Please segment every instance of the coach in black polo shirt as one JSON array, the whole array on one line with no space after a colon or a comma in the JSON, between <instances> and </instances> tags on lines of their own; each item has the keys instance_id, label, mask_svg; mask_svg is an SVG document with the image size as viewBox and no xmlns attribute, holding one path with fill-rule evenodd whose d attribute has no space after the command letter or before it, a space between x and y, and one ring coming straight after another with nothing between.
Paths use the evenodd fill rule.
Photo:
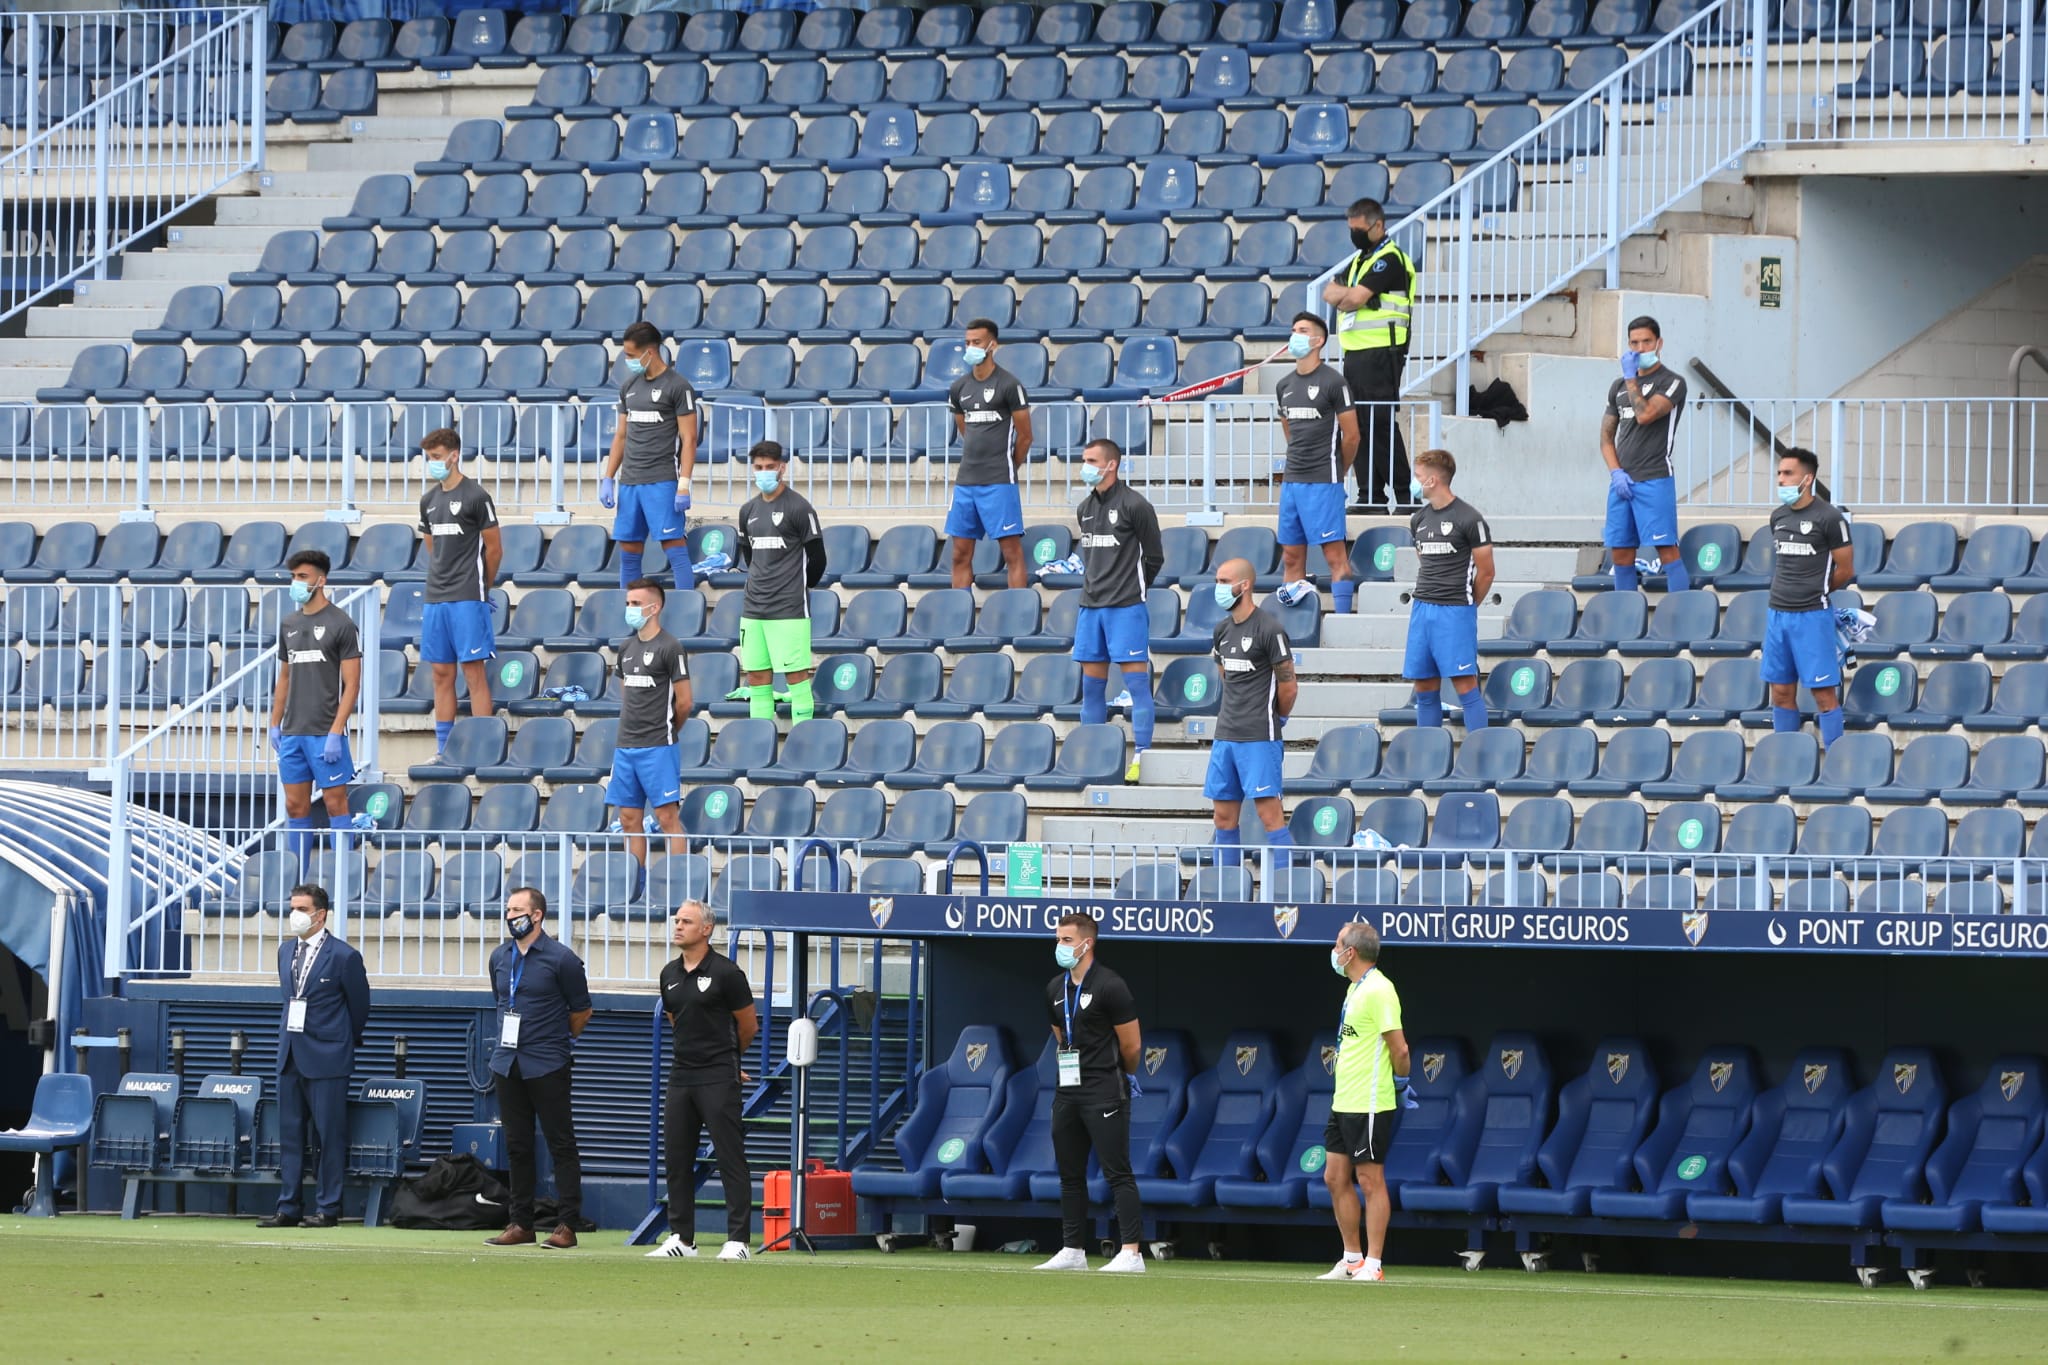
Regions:
<instances>
[{"instance_id":1,"label":"coach in black polo shirt","mask_svg":"<svg viewBox=\"0 0 2048 1365\"><path fill-rule=\"evenodd\" d=\"M1144 1273L1140 1244L1142 1211L1129 1152L1130 1121L1128 1077L1134 1076L1141 1054L1141 1031L1133 998L1121 976L1096 962L1097 922L1086 913L1072 913L1057 922L1055 957L1062 970L1047 987L1047 1000L1053 1034L1058 1046L1058 1082L1051 1113L1051 1132L1060 1180L1063 1250L1035 1268L1042 1270L1086 1270L1087 1161L1092 1149L1115 1202L1122 1248L1102 1270L1113 1273Z\"/></svg>"},{"instance_id":2,"label":"coach in black polo shirt","mask_svg":"<svg viewBox=\"0 0 2048 1365\"><path fill-rule=\"evenodd\" d=\"M725 1196L729 1233L718 1260L747 1261L751 1218L751 1175L744 1147L740 1058L758 1035L758 1021L750 985L742 968L710 946L717 918L701 901L687 900L674 915L672 942L681 952L661 972L660 989L664 1013L673 1030L673 1052L664 1115L670 1234L647 1258L696 1257L694 1160L702 1130L708 1126Z\"/></svg>"},{"instance_id":3,"label":"coach in black polo shirt","mask_svg":"<svg viewBox=\"0 0 2048 1365\"><path fill-rule=\"evenodd\" d=\"M536 888L519 887L507 896L504 914L509 941L493 951L488 967L497 1010L497 1040L491 1064L511 1175L510 1225L487 1246L532 1245L536 1175L533 1134L537 1118L553 1162L558 1206L557 1226L544 1245L563 1250L577 1246L575 1224L581 1220L581 1172L571 1109L572 1044L590 1019L592 1003L583 962L567 947L544 932L546 897Z\"/></svg>"}]
</instances>

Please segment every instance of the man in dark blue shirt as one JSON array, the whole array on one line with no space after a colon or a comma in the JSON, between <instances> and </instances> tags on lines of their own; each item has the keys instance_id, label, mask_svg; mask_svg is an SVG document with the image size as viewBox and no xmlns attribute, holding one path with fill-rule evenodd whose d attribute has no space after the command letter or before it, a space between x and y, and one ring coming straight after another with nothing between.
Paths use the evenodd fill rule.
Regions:
<instances>
[{"instance_id":1,"label":"man in dark blue shirt","mask_svg":"<svg viewBox=\"0 0 2048 1365\"><path fill-rule=\"evenodd\" d=\"M504 913L508 941L493 952L488 966L497 1013L496 1045L491 1061L511 1176L509 1226L487 1246L533 1245L535 1183L534 1132L536 1118L553 1160L558 1205L557 1227L543 1245L559 1250L577 1246L575 1226L581 1219L581 1173L571 1107L572 1043L590 1019L592 1004L583 963L570 949L544 932L546 897L534 887L519 887L507 895Z\"/></svg>"}]
</instances>

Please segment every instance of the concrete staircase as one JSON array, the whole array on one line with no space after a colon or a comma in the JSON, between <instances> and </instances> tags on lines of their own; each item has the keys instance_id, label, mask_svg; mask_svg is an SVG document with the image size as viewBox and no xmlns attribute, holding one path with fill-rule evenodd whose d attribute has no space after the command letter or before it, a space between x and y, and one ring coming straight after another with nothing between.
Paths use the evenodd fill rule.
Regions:
<instances>
[{"instance_id":1,"label":"concrete staircase","mask_svg":"<svg viewBox=\"0 0 2048 1365\"><path fill-rule=\"evenodd\" d=\"M107 281L81 283L74 301L33 308L26 316L24 337L0 339L0 402L32 399L37 389L62 384L80 350L97 343L129 344L135 331L158 325L173 294L194 283L224 285L229 273L253 269L273 234L294 229L318 229L323 219L347 212L360 183L372 173L410 172L415 162L438 155L458 117L410 115L371 117L335 136L284 144L269 159L273 166L291 166L251 176L195 207L183 222L168 228L166 244L155 250L126 253L112 264Z\"/></svg>"}]
</instances>

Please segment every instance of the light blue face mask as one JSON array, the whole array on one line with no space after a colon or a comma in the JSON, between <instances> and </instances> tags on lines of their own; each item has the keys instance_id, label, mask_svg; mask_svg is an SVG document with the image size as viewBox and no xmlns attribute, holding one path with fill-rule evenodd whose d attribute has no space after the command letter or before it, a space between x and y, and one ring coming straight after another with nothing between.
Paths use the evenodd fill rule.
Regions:
<instances>
[{"instance_id":1,"label":"light blue face mask","mask_svg":"<svg viewBox=\"0 0 2048 1365\"><path fill-rule=\"evenodd\" d=\"M1646 371L1656 368L1660 363L1660 355L1657 351L1639 353L1637 358L1639 371Z\"/></svg>"},{"instance_id":2,"label":"light blue face mask","mask_svg":"<svg viewBox=\"0 0 2048 1365\"><path fill-rule=\"evenodd\" d=\"M1411 501L1418 502L1425 500L1426 492L1424 485L1420 479L1411 478L1410 488Z\"/></svg>"},{"instance_id":3,"label":"light blue face mask","mask_svg":"<svg viewBox=\"0 0 2048 1365\"><path fill-rule=\"evenodd\" d=\"M637 631L643 628L647 621L647 617L645 611L637 605L628 604L624 610L624 619L631 630Z\"/></svg>"},{"instance_id":4,"label":"light blue face mask","mask_svg":"<svg viewBox=\"0 0 2048 1365\"><path fill-rule=\"evenodd\" d=\"M426 467L426 472L429 479L438 482L445 481L449 474L450 468L447 462L438 460L428 460Z\"/></svg>"},{"instance_id":5,"label":"light blue face mask","mask_svg":"<svg viewBox=\"0 0 2048 1365\"><path fill-rule=\"evenodd\" d=\"M780 481L780 472L776 470L754 470L754 482L758 491L764 495L773 493Z\"/></svg>"},{"instance_id":6,"label":"light blue face mask","mask_svg":"<svg viewBox=\"0 0 2048 1365\"><path fill-rule=\"evenodd\" d=\"M977 368L987 360L989 354L983 348L970 346L964 348L962 354L963 361L970 369Z\"/></svg>"},{"instance_id":7,"label":"light blue face mask","mask_svg":"<svg viewBox=\"0 0 2048 1365\"><path fill-rule=\"evenodd\" d=\"M1333 972L1342 977L1348 977L1348 972L1343 961L1343 950L1333 949L1330 953L1330 964Z\"/></svg>"},{"instance_id":8,"label":"light blue face mask","mask_svg":"<svg viewBox=\"0 0 2048 1365\"><path fill-rule=\"evenodd\" d=\"M626 369L635 376L644 375L647 367L644 359L628 356L624 361Z\"/></svg>"},{"instance_id":9,"label":"light blue face mask","mask_svg":"<svg viewBox=\"0 0 2048 1365\"><path fill-rule=\"evenodd\" d=\"M1777 498L1781 505L1789 506L1797 502L1802 495L1803 489L1799 486L1781 486L1777 488Z\"/></svg>"},{"instance_id":10,"label":"light blue face mask","mask_svg":"<svg viewBox=\"0 0 2048 1365\"><path fill-rule=\"evenodd\" d=\"M1313 340L1305 334L1297 333L1291 333L1287 344L1290 355L1297 359L1306 358L1316 349Z\"/></svg>"},{"instance_id":11,"label":"light blue face mask","mask_svg":"<svg viewBox=\"0 0 2048 1365\"><path fill-rule=\"evenodd\" d=\"M1099 485L1103 476L1103 470L1097 466L1085 464L1080 467L1080 478L1083 483L1091 487Z\"/></svg>"},{"instance_id":12,"label":"light blue face mask","mask_svg":"<svg viewBox=\"0 0 2048 1365\"><path fill-rule=\"evenodd\" d=\"M314 594L315 590L314 585L302 581L294 580L289 584L289 591L292 601L300 606L306 604Z\"/></svg>"},{"instance_id":13,"label":"light blue face mask","mask_svg":"<svg viewBox=\"0 0 2048 1365\"><path fill-rule=\"evenodd\" d=\"M1055 946L1055 958L1057 963L1062 969L1071 970L1080 961L1080 952L1077 947L1062 943Z\"/></svg>"},{"instance_id":14,"label":"light blue face mask","mask_svg":"<svg viewBox=\"0 0 2048 1365\"><path fill-rule=\"evenodd\" d=\"M1238 599L1238 594L1232 586L1220 582L1215 584L1213 588L1214 598L1218 606L1227 610L1233 608Z\"/></svg>"}]
</instances>

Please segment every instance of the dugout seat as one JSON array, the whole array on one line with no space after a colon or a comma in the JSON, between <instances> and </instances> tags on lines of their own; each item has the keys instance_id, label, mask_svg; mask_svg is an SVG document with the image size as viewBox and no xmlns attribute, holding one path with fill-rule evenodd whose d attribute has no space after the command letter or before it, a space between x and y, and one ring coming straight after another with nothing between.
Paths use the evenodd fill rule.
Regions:
<instances>
[{"instance_id":1,"label":"dugout seat","mask_svg":"<svg viewBox=\"0 0 2048 1365\"><path fill-rule=\"evenodd\" d=\"M55 1217L57 1187L55 1154L60 1151L81 1149L90 1141L94 1100L90 1078L80 1074L48 1073L38 1079L29 1116L21 1127L0 1130L0 1152L36 1153L49 1158L37 1162L35 1190L22 1212L30 1217ZM84 1212L85 1182L78 1182L80 1212Z\"/></svg>"},{"instance_id":2,"label":"dugout seat","mask_svg":"<svg viewBox=\"0 0 2048 1365\"><path fill-rule=\"evenodd\" d=\"M217 1074L203 1078L195 1095L179 1098L174 1106L170 1134L169 1166L181 1172L202 1175L226 1175L249 1166L252 1153L255 1109L263 1088L260 1077Z\"/></svg>"},{"instance_id":3,"label":"dugout seat","mask_svg":"<svg viewBox=\"0 0 2048 1365\"><path fill-rule=\"evenodd\" d=\"M964 1028L946 1062L925 1072L919 1079L916 1104L895 1135L895 1148L904 1168L899 1171L885 1170L870 1162L856 1167L852 1174L853 1189L861 1196L879 1200L936 1198L947 1171L983 1171L988 1163L982 1147L999 1114L1012 1069L1006 1033L995 1026L973 1025Z\"/></svg>"},{"instance_id":4,"label":"dugout seat","mask_svg":"<svg viewBox=\"0 0 2048 1365\"><path fill-rule=\"evenodd\" d=\"M1218 1177L1214 1190L1215 1202L1226 1207L1277 1209L1306 1208L1310 1186L1321 1187L1326 1155L1322 1144L1334 1094L1334 1073L1338 1042L1335 1031L1323 1031L1311 1039L1307 1057L1301 1065L1281 1078L1274 1090L1272 1117L1253 1150L1258 1170L1254 1177Z\"/></svg>"},{"instance_id":5,"label":"dugout seat","mask_svg":"<svg viewBox=\"0 0 2048 1365\"><path fill-rule=\"evenodd\" d=\"M1630 1177L1631 1162L1651 1123L1657 1099L1657 1074L1641 1039L1611 1038L1597 1044L1587 1072L1565 1086L1559 1096L1557 1123L1537 1154L1536 1167L1544 1185L1505 1184L1498 1193L1502 1213L1573 1217L1588 1213L1595 1191L1624 1189Z\"/></svg>"},{"instance_id":6,"label":"dugout seat","mask_svg":"<svg viewBox=\"0 0 2048 1365\"><path fill-rule=\"evenodd\" d=\"M1881 1060L1875 1081L1847 1103L1843 1133L1822 1163L1824 1191L1786 1196L1781 1211L1787 1225L1872 1230L1882 1225L1882 1209L1887 1202L1917 1202L1925 1192L1924 1166L1940 1131L1946 1104L1946 1087L1933 1053L1925 1048L1894 1049Z\"/></svg>"},{"instance_id":7,"label":"dugout seat","mask_svg":"<svg viewBox=\"0 0 2048 1365\"><path fill-rule=\"evenodd\" d=\"M1194 1052L1188 1036L1181 1031L1164 1029L1146 1033L1138 1078L1139 1091L1130 1100L1130 1151L1133 1171L1141 1180L1163 1170L1166 1143L1185 1113L1194 1067ZM1056 1201L1060 1193L1056 1170L1035 1174L1030 1184L1034 1200ZM1109 1202L1108 1183L1091 1161L1088 1183L1089 1200L1097 1206Z\"/></svg>"},{"instance_id":8,"label":"dugout seat","mask_svg":"<svg viewBox=\"0 0 2048 1365\"><path fill-rule=\"evenodd\" d=\"M1461 1088L1471 1072L1466 1043L1452 1037L1411 1038L1411 1076L1417 1108L1404 1110L1385 1163L1385 1176L1395 1208L1402 1208L1402 1191L1412 1184L1434 1185L1439 1178L1439 1160L1442 1142L1460 1112ZM1313 1181L1305 1191L1310 1208L1330 1209L1330 1192L1322 1181Z\"/></svg>"},{"instance_id":9,"label":"dugout seat","mask_svg":"<svg viewBox=\"0 0 2048 1365\"><path fill-rule=\"evenodd\" d=\"M1726 1188L1728 1158L1748 1132L1760 1075L1754 1055L1746 1047L1709 1048L1687 1083L1666 1092L1659 1103L1655 1127L1637 1149L1632 1162L1635 1188L1608 1188L1591 1191L1590 1210L1597 1217L1675 1221L1683 1219L1688 1194Z\"/></svg>"},{"instance_id":10,"label":"dugout seat","mask_svg":"<svg viewBox=\"0 0 2048 1365\"><path fill-rule=\"evenodd\" d=\"M1051 1132L1051 1105L1057 1085L1058 1041L1049 1035L1033 1068L1017 1068L1004 1087L1000 1113L987 1132L982 1148L987 1170L948 1169L941 1173L940 1188L948 1200L1028 1200L1033 1176L1050 1173L1057 1179Z\"/></svg>"},{"instance_id":11,"label":"dugout seat","mask_svg":"<svg viewBox=\"0 0 2048 1365\"><path fill-rule=\"evenodd\" d=\"M1547 1060L1534 1034L1502 1033L1490 1042L1481 1068L1460 1086L1453 1125L1444 1133L1435 1170L1400 1187L1401 1208L1409 1212L1450 1215L1461 1220L1494 1213L1500 1186L1528 1184L1553 1110L1555 1093Z\"/></svg>"},{"instance_id":12,"label":"dugout seat","mask_svg":"<svg viewBox=\"0 0 2048 1365\"><path fill-rule=\"evenodd\" d=\"M1824 1189L1822 1167L1844 1129L1853 1081L1846 1052L1836 1048L1807 1048L1796 1054L1781 1085L1756 1097L1749 1133L1729 1155L1722 1188L1692 1191L1685 1198L1686 1215L1694 1221L1718 1224L1770 1225L1778 1223L1786 1197L1810 1197Z\"/></svg>"},{"instance_id":13,"label":"dugout seat","mask_svg":"<svg viewBox=\"0 0 2048 1365\"><path fill-rule=\"evenodd\" d=\"M1149 1204L1196 1208L1211 1203L1216 1181L1224 1176L1247 1180L1254 1171L1256 1141L1271 1121L1280 1072L1277 1048L1271 1035L1260 1031L1236 1030L1225 1039L1217 1066L1196 1076L1187 1087L1187 1111L1163 1144L1166 1173L1139 1173L1140 1196Z\"/></svg>"},{"instance_id":14,"label":"dugout seat","mask_svg":"<svg viewBox=\"0 0 2048 1365\"><path fill-rule=\"evenodd\" d=\"M1948 1112L1947 1135L1925 1163L1926 1199L1887 1199L1880 1208L1885 1227L1895 1232L1964 1233L1990 1227L1990 1211L1996 1207L2015 1210L2030 1200L2023 1183L2023 1167L2042 1139L2044 1124L2041 1060L2035 1056L2009 1055L1993 1060L1979 1089L1957 1101Z\"/></svg>"}]
</instances>

